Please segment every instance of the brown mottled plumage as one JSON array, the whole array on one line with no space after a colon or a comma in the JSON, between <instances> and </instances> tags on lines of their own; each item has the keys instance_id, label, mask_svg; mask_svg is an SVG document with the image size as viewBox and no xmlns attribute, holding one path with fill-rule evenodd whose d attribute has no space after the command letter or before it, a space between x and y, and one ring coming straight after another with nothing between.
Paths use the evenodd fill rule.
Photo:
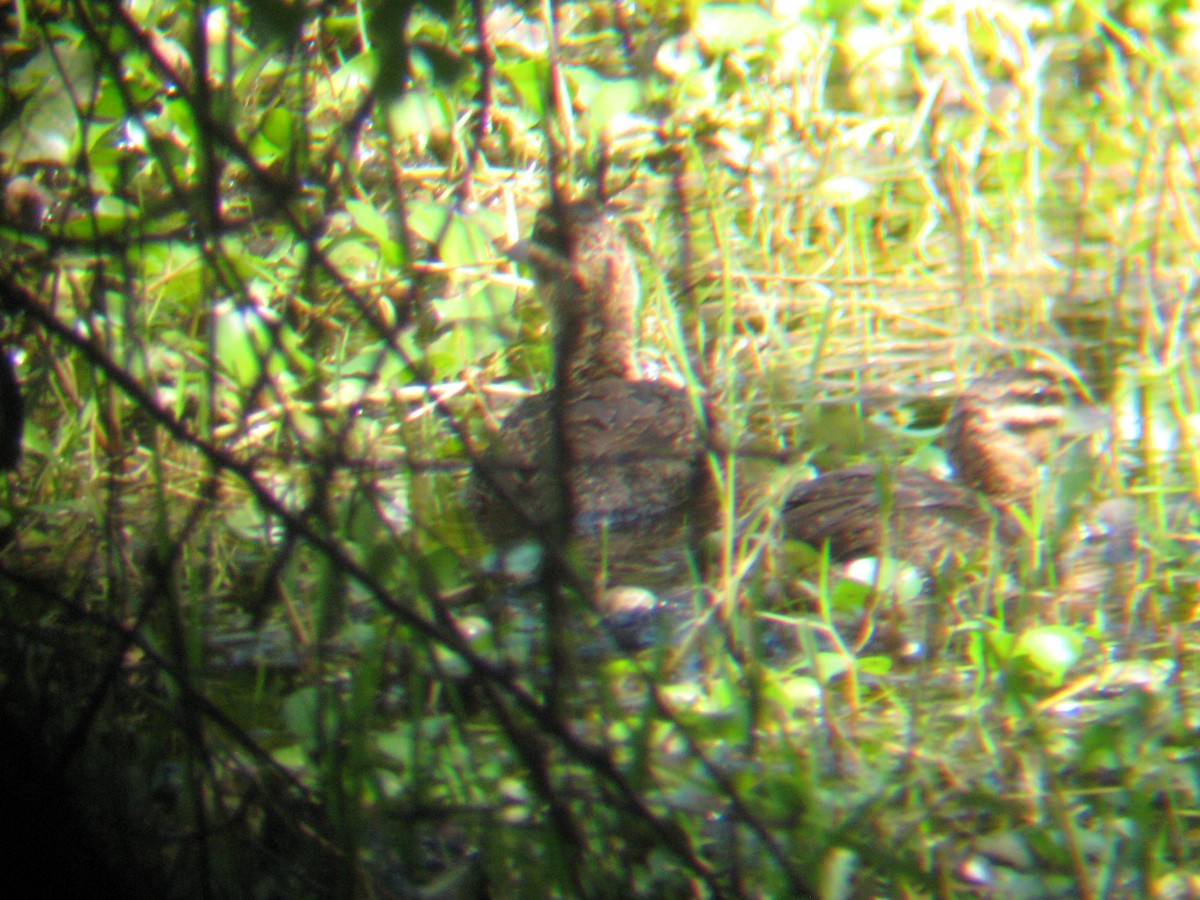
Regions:
<instances>
[{"instance_id":1,"label":"brown mottled plumage","mask_svg":"<svg viewBox=\"0 0 1200 900\"><path fill-rule=\"evenodd\" d=\"M786 534L817 547L827 544L835 562L885 553L933 572L954 555L968 556L986 549L995 530L1008 542L1021 533L1015 522L993 511L1015 507L1027 508L1040 486L1041 467L1049 461L1067 410L1062 386L1047 372L1018 369L995 372L979 379L966 389L951 412L943 442L959 482L944 481L918 469L864 465L829 473L800 486L788 499L784 512Z\"/></svg>"},{"instance_id":2,"label":"brown mottled plumage","mask_svg":"<svg viewBox=\"0 0 1200 900\"><path fill-rule=\"evenodd\" d=\"M515 249L532 267L542 300L549 310L555 337L557 379L555 389L523 400L507 417L472 481L471 499L482 533L497 545L530 533L549 533L566 520L573 538L602 537L604 558L618 562L627 556L635 569L648 544L676 538L708 519L711 502L704 427L687 392L664 382L642 380L634 356L639 285L631 251L616 222L596 203L581 201L540 210L532 239Z\"/></svg>"}]
</instances>

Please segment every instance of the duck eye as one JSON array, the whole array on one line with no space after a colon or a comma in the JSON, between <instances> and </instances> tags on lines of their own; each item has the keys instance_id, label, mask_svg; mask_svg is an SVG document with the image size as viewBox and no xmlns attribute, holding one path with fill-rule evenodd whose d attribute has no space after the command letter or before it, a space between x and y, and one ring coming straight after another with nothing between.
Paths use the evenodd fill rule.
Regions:
<instances>
[{"instance_id":1,"label":"duck eye","mask_svg":"<svg viewBox=\"0 0 1200 900\"><path fill-rule=\"evenodd\" d=\"M1061 391L1055 387L1051 386L1041 386L1034 389L1027 394L1025 401L1030 404L1043 407L1050 406L1061 405L1063 401L1063 395Z\"/></svg>"}]
</instances>

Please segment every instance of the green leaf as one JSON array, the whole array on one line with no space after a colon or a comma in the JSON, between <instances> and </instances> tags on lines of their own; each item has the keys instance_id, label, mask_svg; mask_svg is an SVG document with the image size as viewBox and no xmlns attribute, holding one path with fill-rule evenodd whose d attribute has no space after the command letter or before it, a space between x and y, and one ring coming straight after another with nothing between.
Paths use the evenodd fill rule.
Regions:
<instances>
[{"instance_id":1,"label":"green leaf","mask_svg":"<svg viewBox=\"0 0 1200 900\"><path fill-rule=\"evenodd\" d=\"M452 214L449 204L428 202L410 202L406 208L406 219L408 227L413 234L427 242L433 244L440 240L448 218Z\"/></svg>"},{"instance_id":2,"label":"green leaf","mask_svg":"<svg viewBox=\"0 0 1200 900\"><path fill-rule=\"evenodd\" d=\"M416 136L426 137L435 131L448 132L452 130L454 120L448 104L441 95L421 89L410 89L387 108L388 123L392 133L397 138L406 138Z\"/></svg>"},{"instance_id":3,"label":"green leaf","mask_svg":"<svg viewBox=\"0 0 1200 900\"><path fill-rule=\"evenodd\" d=\"M223 368L239 386L245 388L254 385L261 375L263 354L270 348L270 337L265 325L253 311L235 309L230 305L216 311L216 324L214 336L216 357Z\"/></svg>"},{"instance_id":4,"label":"green leaf","mask_svg":"<svg viewBox=\"0 0 1200 900\"><path fill-rule=\"evenodd\" d=\"M389 731L380 733L376 738L376 747L385 756L399 763L406 764L412 760L414 746L440 742L453 732L452 726L454 721L449 715L425 716L415 723L402 722Z\"/></svg>"},{"instance_id":5,"label":"green leaf","mask_svg":"<svg viewBox=\"0 0 1200 900\"><path fill-rule=\"evenodd\" d=\"M549 79L549 66L545 59L533 59L519 62L498 68L498 73L508 81L522 109L538 120L545 116Z\"/></svg>"},{"instance_id":6,"label":"green leaf","mask_svg":"<svg viewBox=\"0 0 1200 900\"><path fill-rule=\"evenodd\" d=\"M299 341L294 331L285 325L271 327L256 309L238 308L226 302L218 306L214 313L214 336L216 356L222 367L239 386L245 388L251 387L259 381L265 366L272 378L282 376L288 363L310 374L316 366L311 358L301 350Z\"/></svg>"},{"instance_id":7,"label":"green leaf","mask_svg":"<svg viewBox=\"0 0 1200 900\"><path fill-rule=\"evenodd\" d=\"M402 262L403 256L402 248L391 236L391 227L388 219L371 204L363 201L352 199L346 202L346 207L357 230L373 239L381 254L386 266L397 266Z\"/></svg>"},{"instance_id":8,"label":"green leaf","mask_svg":"<svg viewBox=\"0 0 1200 900\"><path fill-rule=\"evenodd\" d=\"M1082 633L1073 628L1055 625L1035 628L1020 634L1013 650L1013 658L1026 660L1045 676L1046 682L1052 686L1060 686L1066 674L1081 657L1086 640Z\"/></svg>"},{"instance_id":9,"label":"green leaf","mask_svg":"<svg viewBox=\"0 0 1200 900\"><path fill-rule=\"evenodd\" d=\"M0 149L12 164L39 162L52 162L69 165L79 137L79 122L74 97L87 97L92 94L96 80L94 61L85 48L89 45L74 29L64 28L65 35L71 39L55 41L53 51L44 48L20 70L21 83L33 89L20 108L20 113L16 120L0 134Z\"/></svg>"},{"instance_id":10,"label":"green leaf","mask_svg":"<svg viewBox=\"0 0 1200 900\"><path fill-rule=\"evenodd\" d=\"M277 148L286 149L291 146L295 135L297 120L295 113L275 106L264 115L259 134Z\"/></svg>"},{"instance_id":11,"label":"green leaf","mask_svg":"<svg viewBox=\"0 0 1200 900\"><path fill-rule=\"evenodd\" d=\"M409 229L423 240L437 246L439 258L450 267L469 266L489 263L496 259L495 240L504 233L503 222L495 215L486 211L480 211L465 215L456 214L450 204L428 202L430 203L410 203L406 210Z\"/></svg>"},{"instance_id":12,"label":"green leaf","mask_svg":"<svg viewBox=\"0 0 1200 900\"><path fill-rule=\"evenodd\" d=\"M772 15L757 5L729 3L708 4L701 8L693 26L693 33L708 52L717 55L735 53L755 44L761 45L783 26Z\"/></svg>"},{"instance_id":13,"label":"green leaf","mask_svg":"<svg viewBox=\"0 0 1200 900\"><path fill-rule=\"evenodd\" d=\"M495 260L497 254L489 233L473 218L455 216L450 223L438 248L440 257L445 264L452 267L470 266Z\"/></svg>"},{"instance_id":14,"label":"green leaf","mask_svg":"<svg viewBox=\"0 0 1200 900\"><path fill-rule=\"evenodd\" d=\"M97 237L129 232L142 214L137 207L118 198L110 196L100 198L95 204L91 215L86 215L68 222L63 229L65 236L78 239L88 239Z\"/></svg>"},{"instance_id":15,"label":"green leaf","mask_svg":"<svg viewBox=\"0 0 1200 900\"><path fill-rule=\"evenodd\" d=\"M353 280L369 277L369 273L377 269L381 258L380 249L376 246L350 236L332 241L324 250L330 261L339 272Z\"/></svg>"},{"instance_id":16,"label":"green leaf","mask_svg":"<svg viewBox=\"0 0 1200 900\"><path fill-rule=\"evenodd\" d=\"M266 42L279 42L285 47L291 48L298 42L309 8L308 4L288 2L284 0L248 0L247 5L249 13L249 28L252 35L258 40Z\"/></svg>"},{"instance_id":17,"label":"green leaf","mask_svg":"<svg viewBox=\"0 0 1200 900\"><path fill-rule=\"evenodd\" d=\"M283 720L290 733L299 740L302 745L309 749L314 749L318 735L317 714L320 707L319 693L317 687L303 687L284 699L283 706Z\"/></svg>"},{"instance_id":18,"label":"green leaf","mask_svg":"<svg viewBox=\"0 0 1200 900\"><path fill-rule=\"evenodd\" d=\"M833 587L830 593L830 605L832 609L839 611L857 611L861 610L872 593L872 589L870 585L854 579L841 578Z\"/></svg>"},{"instance_id":19,"label":"green leaf","mask_svg":"<svg viewBox=\"0 0 1200 900\"><path fill-rule=\"evenodd\" d=\"M260 166L268 166L291 153L297 119L292 113L276 107L265 114L260 125L260 129L251 142L250 149Z\"/></svg>"},{"instance_id":20,"label":"green leaf","mask_svg":"<svg viewBox=\"0 0 1200 900\"><path fill-rule=\"evenodd\" d=\"M601 77L589 69L575 68L570 71L569 76L576 86L579 104L586 110L586 118L593 135L598 135L608 130L615 120L631 115L643 106L643 93L641 83L635 79L609 79Z\"/></svg>"}]
</instances>

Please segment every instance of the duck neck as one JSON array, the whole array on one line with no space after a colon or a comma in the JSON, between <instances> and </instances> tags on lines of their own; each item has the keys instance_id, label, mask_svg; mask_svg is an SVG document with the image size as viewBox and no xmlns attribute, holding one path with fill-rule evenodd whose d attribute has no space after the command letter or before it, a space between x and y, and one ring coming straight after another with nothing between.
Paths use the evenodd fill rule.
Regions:
<instances>
[{"instance_id":1,"label":"duck neck","mask_svg":"<svg viewBox=\"0 0 1200 900\"><path fill-rule=\"evenodd\" d=\"M625 327L615 327L596 317L587 317L568 323L558 329L555 342L556 384L569 390L606 379L639 380L641 376L631 335Z\"/></svg>"},{"instance_id":2,"label":"duck neck","mask_svg":"<svg viewBox=\"0 0 1200 900\"><path fill-rule=\"evenodd\" d=\"M602 271L577 271L558 290L571 292L572 298L560 297L558 302L550 304L554 317L556 368L556 382L567 387L583 385L607 378L637 380L642 377L636 354L638 283L632 267L615 265L611 259L602 258L587 264L592 270L600 264Z\"/></svg>"}]
</instances>

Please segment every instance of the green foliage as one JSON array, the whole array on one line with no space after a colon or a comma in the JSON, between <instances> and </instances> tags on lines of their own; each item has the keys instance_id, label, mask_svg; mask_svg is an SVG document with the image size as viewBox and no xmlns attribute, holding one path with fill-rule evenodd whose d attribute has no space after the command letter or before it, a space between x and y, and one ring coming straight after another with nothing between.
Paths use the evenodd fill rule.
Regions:
<instances>
[{"instance_id":1,"label":"green foliage","mask_svg":"<svg viewBox=\"0 0 1200 900\"><path fill-rule=\"evenodd\" d=\"M19 3L0 67L3 345L17 360L28 412L23 462L0 499L1 712L36 738L103 840L102 853L160 896L549 896L1165 895L1195 891L1195 616L1198 381L1193 336L1195 23L1185 4L954 7L943 4L560 3L554 41L538 8L437 2L317 6L260 0L198 8L143 0L122 5ZM552 180L572 196L604 190L622 210L642 268L642 362L705 397L733 454L714 454L724 521L693 578L656 598L654 626L603 592L605 571L555 578L556 543L482 547L462 495L472 457L516 398L553 378L548 322L504 248L528 230ZM1043 502L1026 517L1021 570L973 559L959 576L921 574L890 559L847 572L779 535L778 508L796 480L835 465L875 459L944 471L937 435L952 395L978 371L1025 362L1057 365L1105 412L1104 424L1054 464ZM1095 498L1116 496L1133 512L1078 517ZM1101 553L1100 573L1060 562Z\"/></svg>"}]
</instances>

